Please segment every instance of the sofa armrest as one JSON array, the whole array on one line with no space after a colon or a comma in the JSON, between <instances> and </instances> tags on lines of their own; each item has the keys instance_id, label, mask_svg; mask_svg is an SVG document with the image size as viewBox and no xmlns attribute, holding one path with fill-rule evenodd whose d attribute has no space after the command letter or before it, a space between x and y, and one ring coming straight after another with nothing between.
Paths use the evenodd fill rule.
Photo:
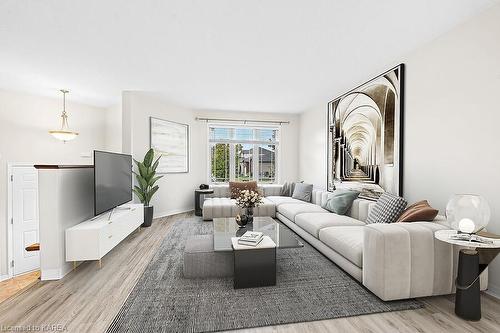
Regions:
<instances>
[{"instance_id":1,"label":"sofa armrest","mask_svg":"<svg viewBox=\"0 0 500 333\"><path fill-rule=\"evenodd\" d=\"M413 222L411 223L371 224L366 226L364 234L363 255L363 284L376 295L384 301L417 297L452 293L454 284L454 261L453 246L435 239L434 232L438 230L448 229L444 226L433 222Z\"/></svg>"}]
</instances>

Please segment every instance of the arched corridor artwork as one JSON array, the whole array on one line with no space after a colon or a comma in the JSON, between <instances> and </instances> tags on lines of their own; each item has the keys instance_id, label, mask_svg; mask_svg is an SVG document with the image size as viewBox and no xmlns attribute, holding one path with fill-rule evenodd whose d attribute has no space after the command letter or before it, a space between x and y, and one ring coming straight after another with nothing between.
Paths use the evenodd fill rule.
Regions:
<instances>
[{"instance_id":1,"label":"arched corridor artwork","mask_svg":"<svg viewBox=\"0 0 500 333\"><path fill-rule=\"evenodd\" d=\"M403 93L404 65L400 64L396 67L328 103L328 190L332 191L338 188L348 188L360 191L362 197L376 199L385 191L402 196L402 159Z\"/></svg>"}]
</instances>

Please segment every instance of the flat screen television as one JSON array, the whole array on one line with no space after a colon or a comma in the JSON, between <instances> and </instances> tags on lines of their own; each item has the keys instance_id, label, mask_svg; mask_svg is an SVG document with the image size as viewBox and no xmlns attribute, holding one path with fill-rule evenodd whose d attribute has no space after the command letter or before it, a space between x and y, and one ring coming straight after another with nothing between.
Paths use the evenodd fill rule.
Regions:
<instances>
[{"instance_id":1,"label":"flat screen television","mask_svg":"<svg viewBox=\"0 0 500 333\"><path fill-rule=\"evenodd\" d=\"M94 215L97 216L118 206L132 200L132 156L130 155L94 150Z\"/></svg>"}]
</instances>

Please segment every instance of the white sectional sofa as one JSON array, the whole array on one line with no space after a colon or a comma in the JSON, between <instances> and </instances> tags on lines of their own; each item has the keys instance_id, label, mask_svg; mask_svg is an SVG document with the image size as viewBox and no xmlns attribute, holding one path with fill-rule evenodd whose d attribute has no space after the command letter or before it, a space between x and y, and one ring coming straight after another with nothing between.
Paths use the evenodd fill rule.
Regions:
<instances>
[{"instance_id":1,"label":"white sectional sofa","mask_svg":"<svg viewBox=\"0 0 500 333\"><path fill-rule=\"evenodd\" d=\"M319 251L356 279L384 301L454 293L454 279L457 265L458 249L434 238L434 231L449 228L444 217L439 216L432 222L421 222L382 224L365 224L367 217L375 202L362 199L356 199L347 215L339 215L329 212L321 207L331 195L330 192L314 190L311 203L279 195L282 186L276 185L265 185L259 187L264 195L264 205L255 210L255 216L271 216L277 218ZM229 198L229 189L227 185L215 185L213 197L205 200L203 208L203 217L205 221L217 217L228 217L241 213L234 201ZM484 290L487 283L487 271L481 276L481 285Z\"/></svg>"}]
</instances>

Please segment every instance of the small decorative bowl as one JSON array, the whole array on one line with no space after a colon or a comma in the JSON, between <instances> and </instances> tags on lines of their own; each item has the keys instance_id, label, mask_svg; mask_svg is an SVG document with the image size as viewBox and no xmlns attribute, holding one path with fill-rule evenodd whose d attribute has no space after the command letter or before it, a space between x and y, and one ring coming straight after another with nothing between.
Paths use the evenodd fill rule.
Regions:
<instances>
[{"instance_id":1,"label":"small decorative bowl","mask_svg":"<svg viewBox=\"0 0 500 333\"><path fill-rule=\"evenodd\" d=\"M238 224L240 228L244 228L248 222L247 216L243 215L242 216L238 215L235 218L236 223Z\"/></svg>"}]
</instances>

